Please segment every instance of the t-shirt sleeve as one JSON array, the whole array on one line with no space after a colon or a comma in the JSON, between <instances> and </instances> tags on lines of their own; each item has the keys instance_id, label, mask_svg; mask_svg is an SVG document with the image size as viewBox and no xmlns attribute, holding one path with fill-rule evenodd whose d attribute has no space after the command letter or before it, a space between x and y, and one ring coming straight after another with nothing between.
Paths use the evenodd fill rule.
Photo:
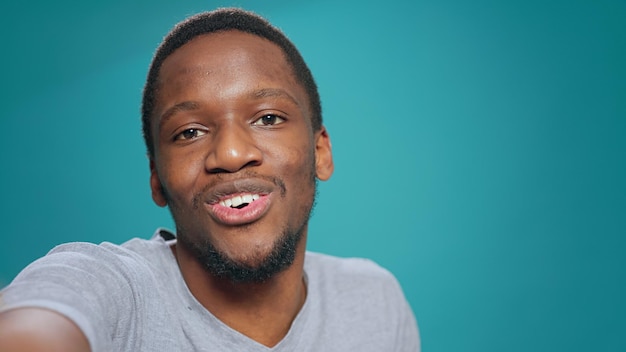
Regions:
<instances>
[{"instance_id":1,"label":"t-shirt sleeve","mask_svg":"<svg viewBox=\"0 0 626 352\"><path fill-rule=\"evenodd\" d=\"M74 243L56 247L47 255L29 265L6 287L0 293L0 312L17 308L30 307L44 308L60 313L74 322L86 336L93 352L112 351L111 342L116 332L120 330L120 324L124 324L124 319L120 320L120 310L130 306L129 295L122 293L129 292L128 281L117 267L125 264L104 247L85 243Z\"/></svg>"},{"instance_id":2,"label":"t-shirt sleeve","mask_svg":"<svg viewBox=\"0 0 626 352\"><path fill-rule=\"evenodd\" d=\"M367 306L372 307L377 307L379 320L378 323L385 325L382 329L389 331L387 333L389 345L383 347L386 351L403 352L418 352L421 350L419 333L415 316L411 307L405 296L402 288L398 280L390 271L367 259L354 259L353 263L359 263L361 269L355 269L354 277L360 277L368 283L362 286L367 287L367 291L370 293L364 301ZM356 283L355 288L361 285Z\"/></svg>"},{"instance_id":3,"label":"t-shirt sleeve","mask_svg":"<svg viewBox=\"0 0 626 352\"><path fill-rule=\"evenodd\" d=\"M417 352L421 351L421 343L416 319L399 283L395 277L391 276L391 280L390 289L392 290L391 295L392 296L391 301L395 307L397 320L397 337L394 351L399 352Z\"/></svg>"},{"instance_id":4,"label":"t-shirt sleeve","mask_svg":"<svg viewBox=\"0 0 626 352\"><path fill-rule=\"evenodd\" d=\"M361 258L337 258L315 253L309 255L309 264L308 268L311 280L318 285L311 287L312 303L316 303L317 315L328 331L341 331L340 336L332 335L331 340L340 341L338 346L324 346L325 350L344 350L410 352L419 352L421 347L419 334L415 316L398 281L391 272L370 260Z\"/></svg>"}]
</instances>

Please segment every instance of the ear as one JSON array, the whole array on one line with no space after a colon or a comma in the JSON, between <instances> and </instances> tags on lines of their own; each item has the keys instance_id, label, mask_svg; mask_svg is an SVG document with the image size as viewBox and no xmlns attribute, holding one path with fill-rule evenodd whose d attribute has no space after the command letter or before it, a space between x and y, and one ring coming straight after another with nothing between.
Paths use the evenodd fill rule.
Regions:
<instances>
[{"instance_id":1,"label":"ear","mask_svg":"<svg viewBox=\"0 0 626 352\"><path fill-rule=\"evenodd\" d=\"M159 206L164 208L167 204L167 200L164 194L163 188L156 169L154 162L152 158L150 158L150 184L152 196L153 201Z\"/></svg>"},{"instance_id":2,"label":"ear","mask_svg":"<svg viewBox=\"0 0 626 352\"><path fill-rule=\"evenodd\" d=\"M315 133L315 149L316 171L316 175L318 179L324 181L328 180L331 176L334 170L334 165L332 155L332 147L329 135L325 127L323 125L320 130Z\"/></svg>"}]
</instances>

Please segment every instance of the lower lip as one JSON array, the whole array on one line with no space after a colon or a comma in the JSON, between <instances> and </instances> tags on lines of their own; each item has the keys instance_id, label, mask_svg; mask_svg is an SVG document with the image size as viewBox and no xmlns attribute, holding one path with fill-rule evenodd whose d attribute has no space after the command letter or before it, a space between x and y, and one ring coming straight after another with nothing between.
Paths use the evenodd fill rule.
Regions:
<instances>
[{"instance_id":1,"label":"lower lip","mask_svg":"<svg viewBox=\"0 0 626 352\"><path fill-rule=\"evenodd\" d=\"M266 213L269 208L270 202L270 195L262 195L256 200L250 203L246 206L240 209L223 206L218 203L216 204L206 204L215 219L219 222L228 225L232 225L232 226L248 224L258 220Z\"/></svg>"}]
</instances>

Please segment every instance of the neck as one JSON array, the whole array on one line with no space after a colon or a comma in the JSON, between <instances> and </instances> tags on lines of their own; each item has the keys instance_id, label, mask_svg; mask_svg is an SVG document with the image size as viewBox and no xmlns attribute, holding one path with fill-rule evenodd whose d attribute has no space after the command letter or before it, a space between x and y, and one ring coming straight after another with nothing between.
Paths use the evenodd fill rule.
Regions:
<instances>
[{"instance_id":1,"label":"neck","mask_svg":"<svg viewBox=\"0 0 626 352\"><path fill-rule=\"evenodd\" d=\"M178 261L181 272L189 289L194 296L204 307L225 324L256 341L269 347L274 346L283 339L304 303L306 295L306 289L303 277L304 254L306 243L306 238L302 238L298 246L294 263L284 271L261 283L235 283L226 278L218 278L214 276L182 245L175 245L172 249Z\"/></svg>"}]
</instances>

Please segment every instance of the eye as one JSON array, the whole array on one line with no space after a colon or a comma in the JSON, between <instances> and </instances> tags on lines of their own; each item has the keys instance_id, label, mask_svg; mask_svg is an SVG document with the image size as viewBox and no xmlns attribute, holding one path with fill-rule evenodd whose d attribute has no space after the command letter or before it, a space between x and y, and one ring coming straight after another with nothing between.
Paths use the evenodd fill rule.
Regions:
<instances>
[{"instance_id":1,"label":"eye","mask_svg":"<svg viewBox=\"0 0 626 352\"><path fill-rule=\"evenodd\" d=\"M277 115L273 114L266 114L261 117L255 121L254 120L253 125L260 126L270 126L277 125L282 123L286 120L285 119Z\"/></svg>"},{"instance_id":2,"label":"eye","mask_svg":"<svg viewBox=\"0 0 626 352\"><path fill-rule=\"evenodd\" d=\"M183 140L192 140L197 138L206 134L206 131L200 129L194 128L190 128L183 131L176 135L175 134L174 140L178 141Z\"/></svg>"}]
</instances>

